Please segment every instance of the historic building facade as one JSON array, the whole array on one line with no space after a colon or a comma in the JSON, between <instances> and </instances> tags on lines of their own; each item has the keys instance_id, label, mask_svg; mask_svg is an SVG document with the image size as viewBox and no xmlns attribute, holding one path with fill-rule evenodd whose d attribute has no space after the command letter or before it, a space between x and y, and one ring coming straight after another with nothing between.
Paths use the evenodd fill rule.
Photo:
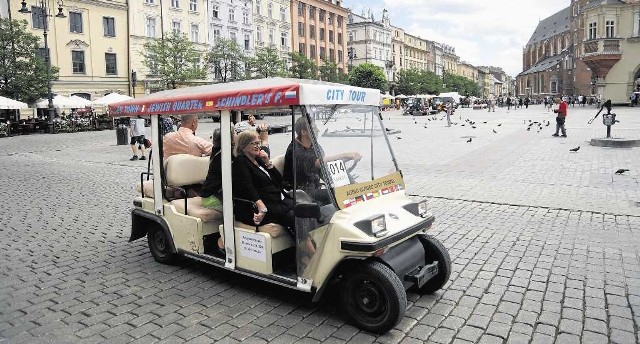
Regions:
<instances>
[{"instance_id":1,"label":"historic building facade","mask_svg":"<svg viewBox=\"0 0 640 344\"><path fill-rule=\"evenodd\" d=\"M280 57L285 60L288 66L290 59L290 53L292 52L291 37L291 9L289 0L253 0L253 19L255 34L255 46L256 50L266 46L274 47L278 52Z\"/></svg>"},{"instance_id":2,"label":"historic building facade","mask_svg":"<svg viewBox=\"0 0 640 344\"><path fill-rule=\"evenodd\" d=\"M348 10L341 6L341 0L291 0L292 50L300 53L313 61L318 65L322 65L322 59L327 59L336 62L340 70L347 71L347 43L346 32Z\"/></svg>"},{"instance_id":3,"label":"historic building facade","mask_svg":"<svg viewBox=\"0 0 640 344\"><path fill-rule=\"evenodd\" d=\"M478 68L466 62L463 61L457 64L457 74L475 82L479 82L479 73Z\"/></svg>"},{"instance_id":4,"label":"historic building facade","mask_svg":"<svg viewBox=\"0 0 640 344\"><path fill-rule=\"evenodd\" d=\"M429 45L427 40L415 35L409 34L405 32L404 37L404 68L409 69L428 70L428 56L430 52L428 50Z\"/></svg>"},{"instance_id":5,"label":"historic building facade","mask_svg":"<svg viewBox=\"0 0 640 344\"><path fill-rule=\"evenodd\" d=\"M393 80L393 68L395 64L392 51L392 29L389 23L389 19L387 11L383 10L381 20L376 21L373 14L370 10L368 14L358 15L350 11L348 15L347 26L347 36L348 34L347 46L348 52L352 53L349 63L350 66L356 66L360 64L367 63L373 64L382 68L388 80Z\"/></svg>"},{"instance_id":6,"label":"historic building facade","mask_svg":"<svg viewBox=\"0 0 640 344\"><path fill-rule=\"evenodd\" d=\"M127 0L65 1L62 10L64 18L55 17L58 12L57 6L49 9L53 16L48 17L43 14L43 10L36 1L27 1L27 7L32 13L24 14L17 12L21 7L21 0L8 0L7 5L7 13L12 10L11 19L26 20L28 30L41 39L41 47L44 47L43 30L46 24L48 31L48 42L51 65L59 67L59 78L53 81L52 87L53 93L69 96L76 95L92 100L112 92L129 93L129 70L130 64L127 25Z\"/></svg>"},{"instance_id":7,"label":"historic building facade","mask_svg":"<svg viewBox=\"0 0 640 344\"><path fill-rule=\"evenodd\" d=\"M395 26L390 26L391 30L392 40L392 51L394 66L393 65L392 76L391 81L395 81L397 73L402 70L406 68L404 62L404 37L405 33L403 29Z\"/></svg>"},{"instance_id":8,"label":"historic building facade","mask_svg":"<svg viewBox=\"0 0 640 344\"><path fill-rule=\"evenodd\" d=\"M604 99L610 99L615 103L628 103L630 93L637 88L640 77L640 6L640 0L571 0L570 6L540 22L523 51L523 61L524 71L518 75L516 82L517 93L521 95L543 96L566 95L599 95Z\"/></svg>"}]
</instances>

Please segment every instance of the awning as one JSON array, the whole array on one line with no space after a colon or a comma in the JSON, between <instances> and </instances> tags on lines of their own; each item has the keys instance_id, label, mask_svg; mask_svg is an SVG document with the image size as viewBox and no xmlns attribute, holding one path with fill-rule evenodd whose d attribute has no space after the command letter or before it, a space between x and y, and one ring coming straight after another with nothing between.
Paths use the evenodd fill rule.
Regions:
<instances>
[{"instance_id":1,"label":"awning","mask_svg":"<svg viewBox=\"0 0 640 344\"><path fill-rule=\"evenodd\" d=\"M0 109L24 109L28 108L28 104L8 98L0 96Z\"/></svg>"},{"instance_id":2,"label":"awning","mask_svg":"<svg viewBox=\"0 0 640 344\"><path fill-rule=\"evenodd\" d=\"M56 95L53 99L53 104L54 108L82 108L91 105L91 102L83 98L75 97L81 99L81 100L70 98L72 97L65 97L61 95ZM40 108L48 108L48 99L40 99L35 103L35 107ZM85 105L88 103L90 105Z\"/></svg>"}]
</instances>

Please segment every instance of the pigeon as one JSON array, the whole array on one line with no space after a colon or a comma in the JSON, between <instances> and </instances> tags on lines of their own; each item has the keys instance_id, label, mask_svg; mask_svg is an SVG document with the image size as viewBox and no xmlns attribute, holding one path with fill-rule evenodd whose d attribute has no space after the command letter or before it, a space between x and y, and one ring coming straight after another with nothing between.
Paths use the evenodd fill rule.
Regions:
<instances>
[{"instance_id":1,"label":"pigeon","mask_svg":"<svg viewBox=\"0 0 640 344\"><path fill-rule=\"evenodd\" d=\"M460 125L464 127L466 125L464 124Z\"/></svg>"},{"instance_id":2,"label":"pigeon","mask_svg":"<svg viewBox=\"0 0 640 344\"><path fill-rule=\"evenodd\" d=\"M531 129L531 127L529 127L528 126L527 131L530 131Z\"/></svg>"},{"instance_id":3,"label":"pigeon","mask_svg":"<svg viewBox=\"0 0 640 344\"><path fill-rule=\"evenodd\" d=\"M487 124L487 121L483 121L483 124Z\"/></svg>"},{"instance_id":4,"label":"pigeon","mask_svg":"<svg viewBox=\"0 0 640 344\"><path fill-rule=\"evenodd\" d=\"M389 132L392 130L389 128L385 128L385 131Z\"/></svg>"},{"instance_id":5,"label":"pigeon","mask_svg":"<svg viewBox=\"0 0 640 344\"><path fill-rule=\"evenodd\" d=\"M550 123L548 120L545 126L547 126L547 128L550 124Z\"/></svg>"},{"instance_id":6,"label":"pigeon","mask_svg":"<svg viewBox=\"0 0 640 344\"><path fill-rule=\"evenodd\" d=\"M570 149L571 152L577 152L580 148L580 146Z\"/></svg>"},{"instance_id":7,"label":"pigeon","mask_svg":"<svg viewBox=\"0 0 640 344\"><path fill-rule=\"evenodd\" d=\"M494 129L492 129L493 131L493 133L497 133L498 132Z\"/></svg>"},{"instance_id":8,"label":"pigeon","mask_svg":"<svg viewBox=\"0 0 640 344\"><path fill-rule=\"evenodd\" d=\"M352 129L348 126L346 126L346 129L350 130Z\"/></svg>"},{"instance_id":9,"label":"pigeon","mask_svg":"<svg viewBox=\"0 0 640 344\"><path fill-rule=\"evenodd\" d=\"M502 125L502 123L500 123L496 125L498 126L498 127Z\"/></svg>"},{"instance_id":10,"label":"pigeon","mask_svg":"<svg viewBox=\"0 0 640 344\"><path fill-rule=\"evenodd\" d=\"M403 138L398 136L397 139L399 140Z\"/></svg>"},{"instance_id":11,"label":"pigeon","mask_svg":"<svg viewBox=\"0 0 640 344\"><path fill-rule=\"evenodd\" d=\"M615 174L619 174L619 175L623 174L628 171L630 170L628 169L618 169L615 173Z\"/></svg>"},{"instance_id":12,"label":"pigeon","mask_svg":"<svg viewBox=\"0 0 640 344\"><path fill-rule=\"evenodd\" d=\"M465 142L470 143L472 142L472 138L471 137Z\"/></svg>"},{"instance_id":13,"label":"pigeon","mask_svg":"<svg viewBox=\"0 0 640 344\"><path fill-rule=\"evenodd\" d=\"M474 129L478 128L474 125L472 125L472 128Z\"/></svg>"}]
</instances>

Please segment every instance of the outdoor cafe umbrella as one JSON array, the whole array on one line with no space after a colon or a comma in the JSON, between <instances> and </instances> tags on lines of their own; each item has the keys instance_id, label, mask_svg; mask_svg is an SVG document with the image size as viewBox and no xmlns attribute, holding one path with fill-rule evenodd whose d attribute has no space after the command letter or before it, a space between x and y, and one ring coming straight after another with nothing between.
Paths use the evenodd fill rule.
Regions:
<instances>
[{"instance_id":1,"label":"outdoor cafe umbrella","mask_svg":"<svg viewBox=\"0 0 640 344\"><path fill-rule=\"evenodd\" d=\"M93 105L98 106L107 106L113 103L115 103L123 101L132 99L132 97L126 95L122 95L117 93L111 93L109 94L104 96L93 101Z\"/></svg>"},{"instance_id":2,"label":"outdoor cafe umbrella","mask_svg":"<svg viewBox=\"0 0 640 344\"><path fill-rule=\"evenodd\" d=\"M0 109L24 109L28 108L28 104L21 102L9 98L1 97L0 95Z\"/></svg>"},{"instance_id":3,"label":"outdoor cafe umbrella","mask_svg":"<svg viewBox=\"0 0 640 344\"><path fill-rule=\"evenodd\" d=\"M408 96L401 94L396 96L395 97L395 98L400 99L404 99L409 98Z\"/></svg>"},{"instance_id":4,"label":"outdoor cafe umbrella","mask_svg":"<svg viewBox=\"0 0 640 344\"><path fill-rule=\"evenodd\" d=\"M53 104L54 108L85 108L87 102L91 103L83 98L77 97L83 100L83 101L60 95L56 95L53 99ZM48 108L48 99L39 99L35 104L37 108Z\"/></svg>"}]
</instances>

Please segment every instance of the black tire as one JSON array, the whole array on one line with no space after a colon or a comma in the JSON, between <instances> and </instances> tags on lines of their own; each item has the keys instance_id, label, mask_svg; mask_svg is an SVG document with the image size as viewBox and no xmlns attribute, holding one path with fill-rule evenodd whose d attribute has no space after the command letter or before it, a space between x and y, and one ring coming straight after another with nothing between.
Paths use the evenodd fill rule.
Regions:
<instances>
[{"instance_id":1,"label":"black tire","mask_svg":"<svg viewBox=\"0 0 640 344\"><path fill-rule=\"evenodd\" d=\"M342 283L340 287L339 300L340 307L344 314L358 327L364 330L375 333L386 333L396 325L404 316L407 305L407 297L402 283L394 272L388 267L380 262L372 261L358 266L345 272Z\"/></svg>"},{"instance_id":2,"label":"black tire","mask_svg":"<svg viewBox=\"0 0 640 344\"><path fill-rule=\"evenodd\" d=\"M175 263L177 259L177 255L171 251L171 247L169 242L170 238L167 238L166 234L161 230L156 228L152 228L147 232L148 244L150 251L152 255L156 261L161 263L170 265Z\"/></svg>"},{"instance_id":3,"label":"black tire","mask_svg":"<svg viewBox=\"0 0 640 344\"><path fill-rule=\"evenodd\" d=\"M437 260L438 262L438 274L430 280L425 283L422 288L417 288L417 292L421 294L431 294L440 289L448 282L451 274L451 259L447 250L439 240L429 235L422 235L421 241L425 249L425 263L430 264Z\"/></svg>"}]
</instances>

